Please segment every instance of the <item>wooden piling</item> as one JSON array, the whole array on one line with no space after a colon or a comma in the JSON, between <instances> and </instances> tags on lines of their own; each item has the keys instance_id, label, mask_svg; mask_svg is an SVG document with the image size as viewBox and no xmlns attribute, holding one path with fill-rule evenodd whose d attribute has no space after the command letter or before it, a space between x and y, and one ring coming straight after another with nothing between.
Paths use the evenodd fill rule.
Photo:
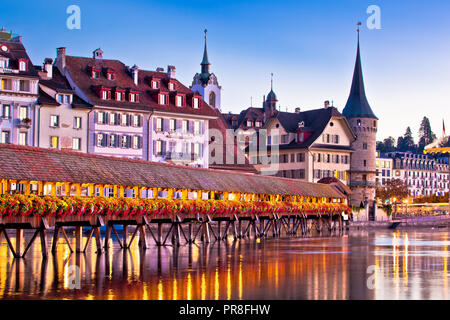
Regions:
<instances>
[{"instance_id":1,"label":"wooden piling","mask_svg":"<svg viewBox=\"0 0 450 320\"><path fill-rule=\"evenodd\" d=\"M75 235L76 249L76 253L81 253L83 252L82 233L82 227L80 226L76 226L75 229Z\"/></svg>"}]
</instances>

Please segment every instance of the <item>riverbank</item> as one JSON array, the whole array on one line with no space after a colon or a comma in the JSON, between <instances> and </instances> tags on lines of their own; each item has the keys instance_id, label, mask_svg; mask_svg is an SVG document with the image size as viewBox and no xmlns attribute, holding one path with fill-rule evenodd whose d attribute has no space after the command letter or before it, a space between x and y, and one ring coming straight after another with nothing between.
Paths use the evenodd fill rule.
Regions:
<instances>
[{"instance_id":1,"label":"riverbank","mask_svg":"<svg viewBox=\"0 0 450 320\"><path fill-rule=\"evenodd\" d=\"M395 227L398 229L405 228L446 228L450 227L450 216L446 215L441 215L439 216L419 217L399 219L388 221L351 221L348 226L350 230L355 229L386 229L391 227L396 224L399 224Z\"/></svg>"}]
</instances>

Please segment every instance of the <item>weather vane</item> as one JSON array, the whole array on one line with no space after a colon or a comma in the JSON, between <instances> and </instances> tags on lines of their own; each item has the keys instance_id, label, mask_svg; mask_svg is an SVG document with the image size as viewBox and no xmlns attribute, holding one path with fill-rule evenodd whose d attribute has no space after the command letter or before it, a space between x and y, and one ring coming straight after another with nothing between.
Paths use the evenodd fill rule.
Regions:
<instances>
[{"instance_id":1,"label":"weather vane","mask_svg":"<svg viewBox=\"0 0 450 320\"><path fill-rule=\"evenodd\" d=\"M206 29L204 30L205 36L205 40L207 38L207 34L208 30Z\"/></svg>"},{"instance_id":2,"label":"weather vane","mask_svg":"<svg viewBox=\"0 0 450 320\"><path fill-rule=\"evenodd\" d=\"M357 32L360 32L360 28L362 24L363 23L359 22L356 24L358 25Z\"/></svg>"}]
</instances>

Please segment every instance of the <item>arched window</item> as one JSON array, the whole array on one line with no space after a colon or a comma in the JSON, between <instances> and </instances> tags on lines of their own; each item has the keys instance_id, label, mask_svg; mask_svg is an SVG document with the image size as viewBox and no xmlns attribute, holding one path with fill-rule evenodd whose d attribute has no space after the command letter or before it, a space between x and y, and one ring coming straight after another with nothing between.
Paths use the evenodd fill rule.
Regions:
<instances>
[{"instance_id":1,"label":"arched window","mask_svg":"<svg viewBox=\"0 0 450 320\"><path fill-rule=\"evenodd\" d=\"M212 91L209 96L209 105L212 107L216 107L216 96L215 92Z\"/></svg>"}]
</instances>

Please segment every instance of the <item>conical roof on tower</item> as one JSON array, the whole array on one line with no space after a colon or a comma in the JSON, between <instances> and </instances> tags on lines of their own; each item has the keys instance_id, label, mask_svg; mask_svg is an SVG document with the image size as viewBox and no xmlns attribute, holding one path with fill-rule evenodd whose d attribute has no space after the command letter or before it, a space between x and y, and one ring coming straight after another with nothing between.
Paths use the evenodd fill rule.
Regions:
<instances>
[{"instance_id":1,"label":"conical roof on tower","mask_svg":"<svg viewBox=\"0 0 450 320\"><path fill-rule=\"evenodd\" d=\"M348 118L369 118L378 119L373 112L368 102L365 92L362 69L360 53L360 44L359 37L360 29L358 29L357 53L353 78L350 94L346 105L343 111L343 115Z\"/></svg>"},{"instance_id":2,"label":"conical roof on tower","mask_svg":"<svg viewBox=\"0 0 450 320\"><path fill-rule=\"evenodd\" d=\"M204 30L205 35L204 52L203 57L203 61L202 59L201 65L210 65L210 63L208 59L207 48L207 29Z\"/></svg>"},{"instance_id":3,"label":"conical roof on tower","mask_svg":"<svg viewBox=\"0 0 450 320\"><path fill-rule=\"evenodd\" d=\"M273 90L273 72L271 75L271 90L268 95L266 101L269 102L278 102L277 97L274 91Z\"/></svg>"}]
</instances>

